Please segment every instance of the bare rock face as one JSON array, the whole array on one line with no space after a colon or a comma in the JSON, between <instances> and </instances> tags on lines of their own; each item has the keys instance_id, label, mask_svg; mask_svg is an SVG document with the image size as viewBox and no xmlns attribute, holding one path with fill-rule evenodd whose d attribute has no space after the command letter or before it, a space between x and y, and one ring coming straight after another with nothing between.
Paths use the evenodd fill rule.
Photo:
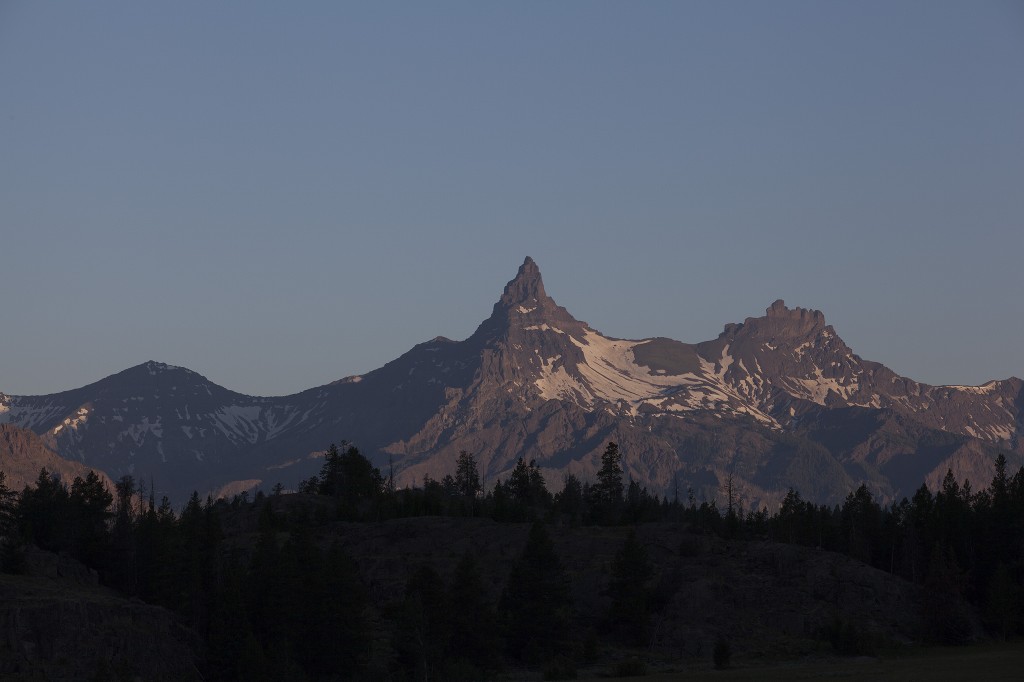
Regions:
<instances>
[{"instance_id":1,"label":"bare rock face","mask_svg":"<svg viewBox=\"0 0 1024 682\"><path fill-rule=\"evenodd\" d=\"M457 341L439 337L421 344L377 370L276 399L235 394L188 370L149 362L77 390L46 396L0 396L0 420L35 432L59 454L119 476L130 473L180 502L194 489L202 494L238 483L292 486L319 469L318 454L342 438L353 442L404 485L453 472L459 450L474 452L488 483L508 475L518 458L537 461L553 489L568 472L592 481L607 441L619 442L627 474L659 495L692 489L697 497L718 498L728 477L747 508L776 503L790 486L817 502L837 503L863 481L885 502L909 495L924 481L941 480L947 469L981 487L998 452L1024 457L1024 382L1015 378L973 386L927 386L854 354L820 312L773 302L762 316L727 325L717 339L695 344L662 338L627 340L606 336L571 315L547 294L538 265L528 257L502 292L491 313L468 339Z\"/></svg>"},{"instance_id":2,"label":"bare rock face","mask_svg":"<svg viewBox=\"0 0 1024 682\"><path fill-rule=\"evenodd\" d=\"M10 489L17 492L22 490L25 486L36 482L41 468L45 468L69 486L76 477L86 478L90 470L95 470L111 491L114 485L103 471L85 465L80 462L66 459L53 450L34 432L9 424L0 424L0 469L5 475L5 485Z\"/></svg>"}]
</instances>

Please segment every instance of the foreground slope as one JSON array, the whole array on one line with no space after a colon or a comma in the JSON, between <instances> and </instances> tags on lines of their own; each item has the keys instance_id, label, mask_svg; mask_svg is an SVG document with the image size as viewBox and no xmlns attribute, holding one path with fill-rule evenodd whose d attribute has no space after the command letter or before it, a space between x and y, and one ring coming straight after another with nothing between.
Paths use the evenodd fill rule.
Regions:
<instances>
[{"instance_id":1,"label":"foreground slope","mask_svg":"<svg viewBox=\"0 0 1024 682\"><path fill-rule=\"evenodd\" d=\"M991 480L993 458L999 451L1024 455L1020 440L1024 384L1015 378L974 387L922 385L854 354L819 312L772 303L765 316L727 325L717 339L693 345L665 338L627 340L608 337L578 320L546 294L537 263L527 258L484 322L467 340L432 339L372 372L280 398L249 397L229 391L188 370L149 362L83 388L47 396L0 396L0 419L37 432L61 454L118 474L155 479L157 488L180 500L191 491L280 483L292 485L318 468L315 454L342 437L354 442L402 485L452 472L459 450L474 452L487 482L507 475L519 457L537 460L555 489L566 472L592 480L605 444L613 439L624 449L627 474L658 493L720 497L727 479L747 506L773 502L792 485L812 499L834 502L864 481L885 499L909 494L925 479L936 483L948 468L977 482Z\"/></svg>"}]
</instances>

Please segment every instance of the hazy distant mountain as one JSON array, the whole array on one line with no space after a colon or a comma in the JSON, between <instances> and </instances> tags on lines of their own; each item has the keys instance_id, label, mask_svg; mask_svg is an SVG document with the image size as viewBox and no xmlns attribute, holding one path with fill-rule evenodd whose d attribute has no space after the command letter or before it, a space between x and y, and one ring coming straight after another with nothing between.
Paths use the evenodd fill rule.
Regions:
<instances>
[{"instance_id":1,"label":"hazy distant mountain","mask_svg":"<svg viewBox=\"0 0 1024 682\"><path fill-rule=\"evenodd\" d=\"M990 480L995 453L1005 451L1014 467L1024 456L1021 440L1024 382L1015 378L974 387L922 385L854 354L819 312L772 303L765 316L727 325L717 339L693 345L665 338L626 340L607 337L574 318L546 294L537 264L528 257L487 318L468 340L454 341L438 336L376 370L283 398L259 398L233 393L186 369L149 362L77 390L45 396L0 396L0 419L35 431L64 456L103 468L114 477L130 472L180 500L191 491L282 482L289 486L318 469L317 452L344 438L354 442L386 471L392 465L401 484L450 473L460 449L475 453L488 482L507 474L519 457L538 460L553 490L559 488L563 471L592 479L607 440L619 442L628 474L658 493L718 497L728 476L747 506L776 499L791 485L811 499L835 502L863 481L886 498L910 494L925 479L936 484L948 468L980 485Z\"/></svg>"}]
</instances>

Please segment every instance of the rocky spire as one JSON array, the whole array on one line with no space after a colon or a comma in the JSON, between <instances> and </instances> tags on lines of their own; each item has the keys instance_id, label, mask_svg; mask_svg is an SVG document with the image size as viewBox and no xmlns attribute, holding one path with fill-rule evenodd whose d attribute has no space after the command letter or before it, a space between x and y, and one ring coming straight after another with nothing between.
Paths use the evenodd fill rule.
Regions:
<instances>
[{"instance_id":1,"label":"rocky spire","mask_svg":"<svg viewBox=\"0 0 1024 682\"><path fill-rule=\"evenodd\" d=\"M826 327L825 317L821 311L797 307L793 308L788 308L783 300L779 299L774 302L767 308L765 317L759 318L748 318L745 322L745 326L749 326L774 335L789 336L803 336L817 333Z\"/></svg>"},{"instance_id":2,"label":"rocky spire","mask_svg":"<svg viewBox=\"0 0 1024 682\"><path fill-rule=\"evenodd\" d=\"M521 305L528 308L532 306L536 306L550 300L545 291L539 267L531 257L527 256L519 269L515 278L508 282L497 305L506 308Z\"/></svg>"},{"instance_id":3,"label":"rocky spire","mask_svg":"<svg viewBox=\"0 0 1024 682\"><path fill-rule=\"evenodd\" d=\"M526 257L514 278L507 283L500 298L495 304L490 318L482 323L475 334L477 336L492 337L505 334L511 328L540 325L546 323L567 333L580 333L584 324L576 320L563 308L559 306L546 293L539 268L532 258Z\"/></svg>"}]
</instances>

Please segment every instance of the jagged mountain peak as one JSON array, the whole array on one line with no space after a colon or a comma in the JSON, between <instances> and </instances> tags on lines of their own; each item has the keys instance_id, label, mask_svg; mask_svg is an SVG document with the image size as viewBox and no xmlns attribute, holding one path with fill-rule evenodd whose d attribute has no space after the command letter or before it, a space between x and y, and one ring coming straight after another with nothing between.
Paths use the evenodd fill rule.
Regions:
<instances>
[{"instance_id":1,"label":"jagged mountain peak","mask_svg":"<svg viewBox=\"0 0 1024 682\"><path fill-rule=\"evenodd\" d=\"M825 326L825 319L823 313L818 310L796 307L791 309L787 307L783 299L777 299L766 310L766 317L772 319L803 322L801 321L809 321L815 325Z\"/></svg>"},{"instance_id":2,"label":"jagged mountain peak","mask_svg":"<svg viewBox=\"0 0 1024 682\"><path fill-rule=\"evenodd\" d=\"M98 465L112 474L156 475L158 483L178 498L201 486L219 487L228 482L296 483L319 467L317 453L333 440L349 438L381 463L385 457L404 482L449 473L460 449L475 453L489 480L508 474L518 458L535 459L551 473L592 474L607 440L619 442L630 455L630 475L655 489L688 481L714 495L723 472L742 454L753 468L745 483L757 499L767 500L784 485L811 486L823 500L846 495L850 476L863 476L895 493L920 484L920 476L952 466L953 448L964 442L1022 452L1024 390L1019 380L972 386L929 387L899 376L882 365L862 360L842 341L820 311L773 302L762 315L729 325L717 339L694 345L660 337L635 340L607 337L573 317L547 294L537 262L527 257L500 294L491 314L468 340L435 337L375 370L289 396L258 398L234 393L189 370L151 360L83 388L47 396L0 396L0 420L34 431L65 456ZM876 416L898 414L909 424L890 437ZM924 460L913 453L930 447Z\"/></svg>"},{"instance_id":3,"label":"jagged mountain peak","mask_svg":"<svg viewBox=\"0 0 1024 682\"><path fill-rule=\"evenodd\" d=\"M531 257L527 256L513 279L508 282L496 307L500 306L507 308L522 306L526 308L533 307L549 302L553 303L545 291L540 270L536 263Z\"/></svg>"},{"instance_id":4,"label":"jagged mountain peak","mask_svg":"<svg viewBox=\"0 0 1024 682\"><path fill-rule=\"evenodd\" d=\"M811 337L816 337L826 330L834 337L834 331L826 322L824 314L818 310L798 307L788 308L783 299L777 299L767 308L764 317L749 317L740 324L734 323L726 324L719 338L732 339L740 337L759 338L766 340L801 340Z\"/></svg>"},{"instance_id":5,"label":"jagged mountain peak","mask_svg":"<svg viewBox=\"0 0 1024 682\"><path fill-rule=\"evenodd\" d=\"M495 303L491 316L481 324L473 336L477 339L503 336L513 329L526 330L536 330L542 328L550 328L579 336L586 324L575 319L566 309L560 306L546 293L539 267L532 258L526 257L514 278L507 283L499 300Z\"/></svg>"}]
</instances>

